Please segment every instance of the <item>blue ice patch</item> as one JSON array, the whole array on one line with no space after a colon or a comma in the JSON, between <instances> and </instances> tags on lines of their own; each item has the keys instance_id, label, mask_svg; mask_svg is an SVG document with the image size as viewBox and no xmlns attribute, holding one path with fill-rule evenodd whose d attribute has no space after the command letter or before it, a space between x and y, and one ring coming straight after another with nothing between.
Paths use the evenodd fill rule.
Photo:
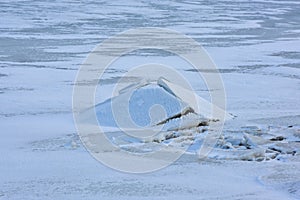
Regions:
<instances>
[{"instance_id":1,"label":"blue ice patch","mask_svg":"<svg viewBox=\"0 0 300 200\"><path fill-rule=\"evenodd\" d=\"M151 121L149 113L151 107L158 104L164 109L166 116L160 121L162 121L181 112L182 108L182 102L178 98L171 94L161 87L156 85L147 85L149 86L142 87L135 90L132 94L129 100L128 106L129 110L129 116L123 116L126 117L131 117L132 121L138 126L143 127L150 126ZM96 112L98 123L102 126L110 126L117 127L116 121L113 116L112 107L112 101L116 100L116 98L121 98L122 94L119 96L117 96L104 102L97 105L96 108Z\"/></svg>"}]
</instances>

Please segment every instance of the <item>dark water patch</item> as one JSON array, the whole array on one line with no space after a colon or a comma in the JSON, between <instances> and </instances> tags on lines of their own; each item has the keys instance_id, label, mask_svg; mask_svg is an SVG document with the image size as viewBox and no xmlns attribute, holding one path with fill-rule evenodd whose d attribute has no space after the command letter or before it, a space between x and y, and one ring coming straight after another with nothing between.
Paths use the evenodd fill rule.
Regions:
<instances>
[{"instance_id":1,"label":"dark water patch","mask_svg":"<svg viewBox=\"0 0 300 200\"><path fill-rule=\"evenodd\" d=\"M241 73L242 70L240 69L189 69L184 71L192 72L196 72L211 73Z\"/></svg>"},{"instance_id":2,"label":"dark water patch","mask_svg":"<svg viewBox=\"0 0 300 200\"><path fill-rule=\"evenodd\" d=\"M240 65L236 67L242 70L242 71L247 72L255 70L262 69L270 67L274 67L273 65L263 64L255 64L251 65Z\"/></svg>"},{"instance_id":3,"label":"dark water patch","mask_svg":"<svg viewBox=\"0 0 300 200\"><path fill-rule=\"evenodd\" d=\"M0 91L4 92L11 91L34 91L34 89L33 88L19 87L2 87L1 89L0 87Z\"/></svg>"},{"instance_id":4,"label":"dark water patch","mask_svg":"<svg viewBox=\"0 0 300 200\"><path fill-rule=\"evenodd\" d=\"M284 58L289 59L299 59L300 61L300 52L292 51L281 51L279 52L278 52L270 54L270 56L275 56Z\"/></svg>"},{"instance_id":5,"label":"dark water patch","mask_svg":"<svg viewBox=\"0 0 300 200\"><path fill-rule=\"evenodd\" d=\"M9 76L6 74L1 74L0 72L0 78L3 77Z\"/></svg>"},{"instance_id":6,"label":"dark water patch","mask_svg":"<svg viewBox=\"0 0 300 200\"><path fill-rule=\"evenodd\" d=\"M0 116L3 117L9 117L24 116L28 116L26 115L33 116L42 115L59 114L68 114L72 112L69 110L55 110L53 111L45 111L29 112L23 112L7 113L3 113L5 112L0 113Z\"/></svg>"},{"instance_id":7,"label":"dark water patch","mask_svg":"<svg viewBox=\"0 0 300 200\"><path fill-rule=\"evenodd\" d=\"M300 69L300 63L286 63L288 64L283 64L279 66L294 68L299 69Z\"/></svg>"},{"instance_id":8,"label":"dark water patch","mask_svg":"<svg viewBox=\"0 0 300 200\"><path fill-rule=\"evenodd\" d=\"M25 38L25 39L5 37L0 37L0 41L1 45L0 54L4 56L1 58L2 62L17 62L22 63L27 62L48 62L65 61L70 60L76 58L82 58L86 56L87 52L55 52L52 50L61 46L70 46L83 45L82 39L47 39ZM50 49L50 52L46 51Z\"/></svg>"},{"instance_id":9,"label":"dark water patch","mask_svg":"<svg viewBox=\"0 0 300 200\"><path fill-rule=\"evenodd\" d=\"M30 63L10 63L6 65L2 68L6 67L5 68L9 67L10 68L32 68L45 69L49 69L66 70L72 70L70 71L78 70L78 67L79 65L72 64L72 66L77 66L75 67L60 67L53 65L55 66L47 65L42 65Z\"/></svg>"}]
</instances>

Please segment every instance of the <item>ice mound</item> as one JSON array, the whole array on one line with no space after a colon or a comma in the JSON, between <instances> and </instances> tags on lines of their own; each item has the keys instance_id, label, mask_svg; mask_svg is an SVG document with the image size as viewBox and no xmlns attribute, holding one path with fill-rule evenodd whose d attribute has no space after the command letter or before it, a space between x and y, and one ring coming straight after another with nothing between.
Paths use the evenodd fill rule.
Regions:
<instances>
[{"instance_id":1,"label":"ice mound","mask_svg":"<svg viewBox=\"0 0 300 200\"><path fill-rule=\"evenodd\" d=\"M218 112L216 116L224 117L231 120L232 116L199 96L192 91L170 82L162 77L158 81L152 82L144 81L119 90L117 95L105 101L98 104L93 108L89 109L83 113L86 123L89 123L89 119L95 113L100 126L105 129L105 133L107 137L111 142L125 150L135 152L146 152L151 151L148 149L156 150L159 146L166 145L172 147L185 149L192 144L197 135L205 132L210 124L220 121L212 116L212 109ZM149 137L138 137L142 134L143 128L156 129L160 129L156 134ZM124 130L129 130L139 135L133 135L127 134Z\"/></svg>"},{"instance_id":2,"label":"ice mound","mask_svg":"<svg viewBox=\"0 0 300 200\"><path fill-rule=\"evenodd\" d=\"M111 142L123 149L127 151L144 153L158 150L163 146L173 147L176 149L180 148L185 149L187 154L197 154L208 136L213 137L216 142L213 149L207 156L209 159L254 161L283 160L299 155L300 143L300 127L264 127L250 126L230 128L225 128L221 134L215 134L211 125L219 123L219 118L212 118L211 110L214 106L209 102L196 95L191 91L187 89L161 78L156 82L144 82L130 86L119 91L119 94L95 106L96 115L99 124L103 127L111 127L116 129L110 129L104 132ZM127 128L131 131L135 131L143 135L142 131L144 127L152 129L161 128L158 133L149 137L141 137L125 134L123 128ZM219 116L225 116L225 119L232 119L231 115L219 108L214 107L218 112ZM87 121L94 109L90 109L85 113ZM121 122L122 129L118 129L119 125L116 120L116 116ZM132 121L137 128L130 126ZM112 106L116 106L114 111ZM200 105L201 109L197 107Z\"/></svg>"},{"instance_id":3,"label":"ice mound","mask_svg":"<svg viewBox=\"0 0 300 200\"><path fill-rule=\"evenodd\" d=\"M128 97L127 93L122 93L116 97L115 97L97 105L96 106L96 113L98 121L101 126L112 126L117 127L118 125L115 119L116 114L122 115L127 118L130 117L133 123L140 127L148 127L153 126L167 119L179 114L189 107L187 104L179 99L175 96L165 90L161 86L150 84L136 89L132 93L129 99L126 98ZM161 112L164 114L158 113L153 117L150 116L152 107L159 105L165 110L157 110L157 112ZM118 108L119 106L125 108L123 107L128 107L129 113L124 113ZM114 111L112 108L113 104L118 106Z\"/></svg>"},{"instance_id":4,"label":"ice mound","mask_svg":"<svg viewBox=\"0 0 300 200\"><path fill-rule=\"evenodd\" d=\"M198 96L192 91L170 82L163 78L161 78L156 82L148 83L142 82L119 91L119 95L100 103L95 106L96 115L99 123L101 126L118 127L126 128L127 124L132 129L132 123L139 128L140 127L152 127L162 125L166 125L165 130L177 130L195 127L204 120L212 118L212 109L214 105ZM224 114L225 118L228 119L232 117L221 109L217 108L217 112ZM87 115L92 109L86 111L87 119L91 116ZM122 124L119 123L121 120Z\"/></svg>"}]
</instances>

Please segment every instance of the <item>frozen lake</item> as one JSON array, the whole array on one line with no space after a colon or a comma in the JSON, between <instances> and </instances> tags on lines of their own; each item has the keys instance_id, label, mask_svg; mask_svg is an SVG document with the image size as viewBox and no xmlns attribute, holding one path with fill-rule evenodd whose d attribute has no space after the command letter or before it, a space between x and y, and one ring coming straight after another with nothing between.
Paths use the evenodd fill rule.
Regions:
<instances>
[{"instance_id":1,"label":"frozen lake","mask_svg":"<svg viewBox=\"0 0 300 200\"><path fill-rule=\"evenodd\" d=\"M296 0L283 1L279 0L251 0L151 1L51 1L40 2L31 0L25 1L12 1L1 0L0 5L0 131L2 138L0 142L0 199L83 199L176 199L298 199L300 195L300 160L299 156L300 114L300 59L300 2ZM236 118L224 127L227 132L240 132L254 126L281 136L295 135L288 142L292 141L292 147L295 155L264 162L228 161L222 159L199 162L195 157L188 155L169 167L157 172L144 175L135 175L120 173L103 166L92 158L83 147L77 136L72 115L72 99L73 85L78 69L89 53L104 39L126 30L139 27L158 27L176 30L198 41L208 52L218 67L223 79L227 97L227 108ZM182 62L176 60L173 55L152 53L144 54L138 52L118 60L104 75L103 85L96 98L101 102L109 97L109 92L113 86L130 67L149 62L154 62L171 65L189 79L190 83L199 96L209 98L207 89L198 76L198 72ZM138 77L133 77L127 81L135 83ZM201 73L215 73L204 69ZM245 187L241 187L240 183L245 183Z\"/></svg>"}]
</instances>

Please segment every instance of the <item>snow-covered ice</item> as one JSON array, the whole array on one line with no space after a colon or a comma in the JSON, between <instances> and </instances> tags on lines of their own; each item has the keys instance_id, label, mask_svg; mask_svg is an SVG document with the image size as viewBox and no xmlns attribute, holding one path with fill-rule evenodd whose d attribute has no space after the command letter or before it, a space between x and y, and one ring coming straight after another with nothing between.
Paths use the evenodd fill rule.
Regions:
<instances>
[{"instance_id":1,"label":"snow-covered ice","mask_svg":"<svg viewBox=\"0 0 300 200\"><path fill-rule=\"evenodd\" d=\"M300 103L299 82L300 48L300 2L296 0L282 1L278 0L266 1L262 0L172 1L71 1L67 0L46 2L32 1L10 1L2 0L0 4L0 149L0 199L184 199L300 199L300 193ZM166 95L175 104L166 104L166 116L173 119L164 121L165 131L150 140L142 141L119 133L108 117L103 125L110 140L125 150L144 153L150 152L163 145L188 148L186 153L172 165L156 172L138 175L122 173L111 169L94 160L83 146L76 132L72 114L72 92L77 70L90 51L104 39L131 28L138 27L159 27L177 30L193 38L203 45L217 65L224 82L227 100L226 112L231 119L226 121L222 135L216 136L218 140L212 152L203 160L199 160L197 152L208 133L209 125L218 122L207 117L203 118L194 113L171 118L183 110L179 105L181 101L166 93L164 88L154 85L142 89L135 93L137 99L149 91ZM207 88L201 76L189 63L171 54L164 52L146 50L129 54L115 61L105 73L96 93L96 102L104 102L109 99L114 86L131 67L148 63L158 63L174 67L187 79L202 101L210 101L209 92L217 93L219 88ZM133 107L145 104L133 118L141 126L151 125L150 117L141 118L153 102L132 101ZM140 77L129 77L126 81L133 84L140 82ZM201 73L213 74L217 72L204 68ZM181 126L177 126L180 119Z\"/></svg>"}]
</instances>

